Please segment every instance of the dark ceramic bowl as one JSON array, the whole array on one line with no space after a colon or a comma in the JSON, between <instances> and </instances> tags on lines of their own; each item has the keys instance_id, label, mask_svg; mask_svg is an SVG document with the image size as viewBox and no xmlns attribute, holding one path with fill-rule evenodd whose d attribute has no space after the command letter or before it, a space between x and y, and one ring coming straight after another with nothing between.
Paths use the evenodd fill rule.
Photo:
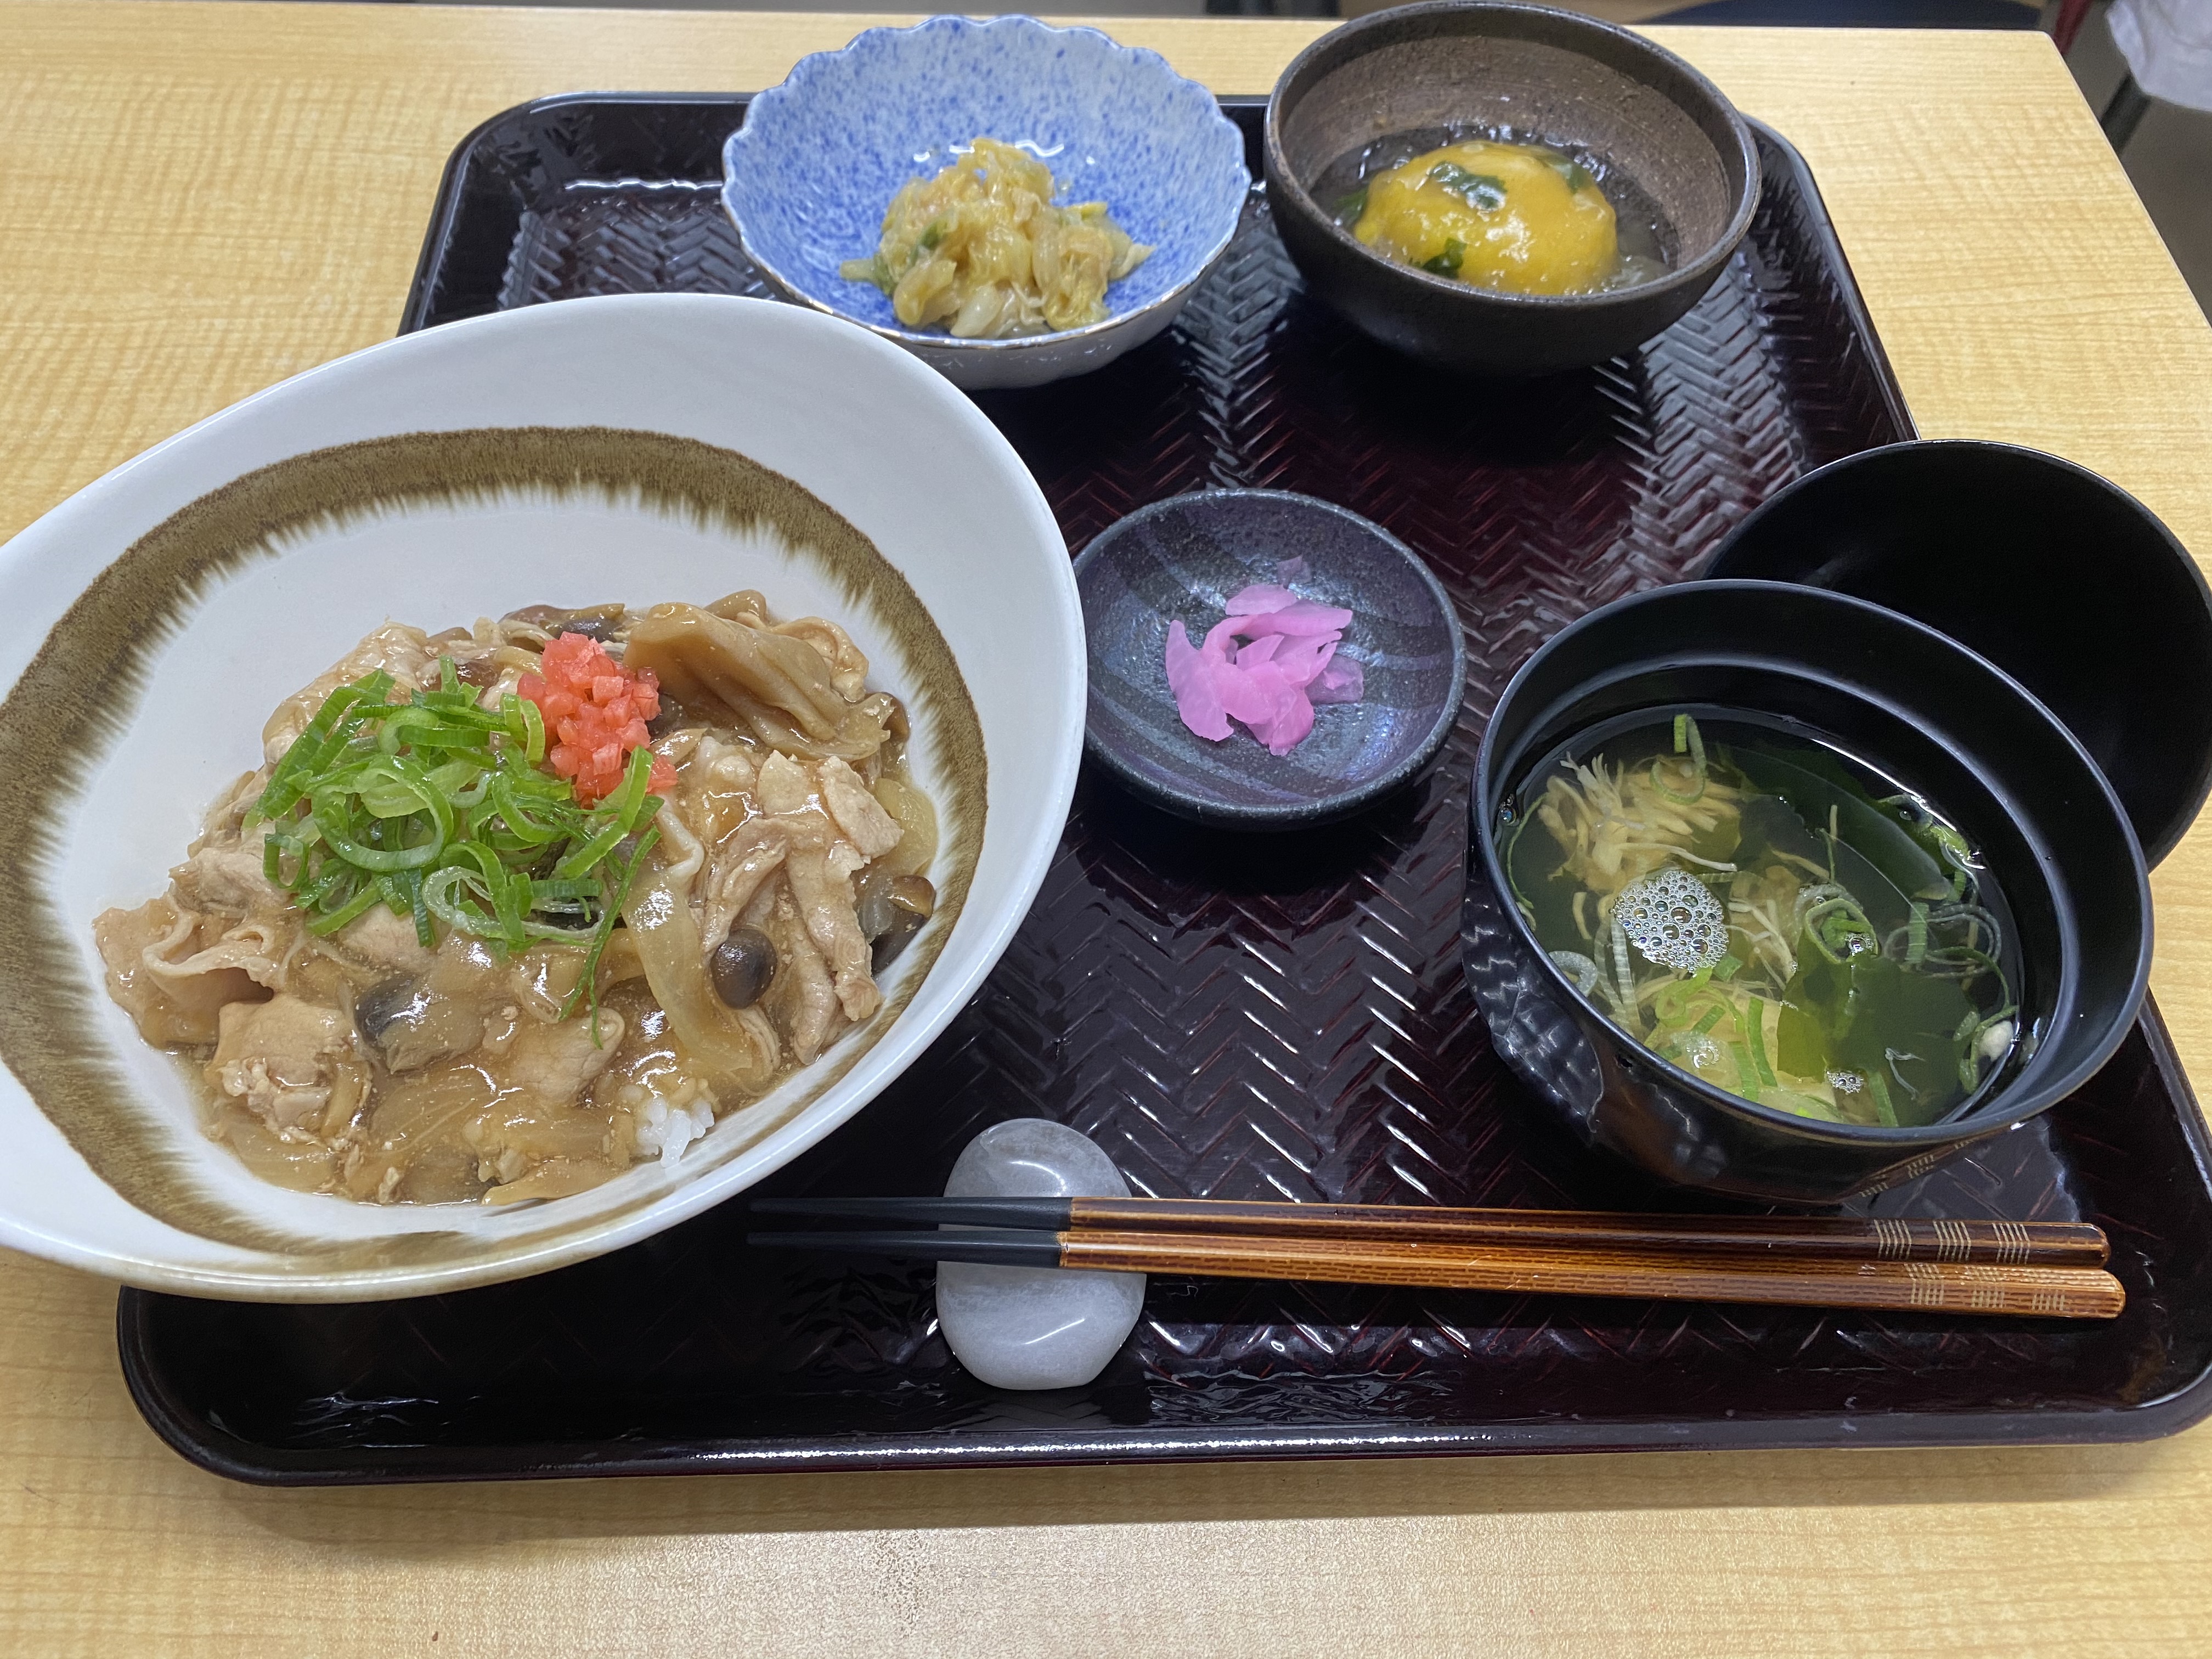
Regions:
<instances>
[{"instance_id":1,"label":"dark ceramic bowl","mask_svg":"<svg viewBox=\"0 0 2212 1659\"><path fill-rule=\"evenodd\" d=\"M1089 645L1088 751L1127 783L1173 812L1219 828L1277 830L1326 823L1349 815L1411 781L1442 747L1459 714L1465 678L1465 644L1447 595L1424 562L1401 542L1355 513L1316 498L1280 492L1240 489L1191 493L1151 504L1116 521L1091 541L1074 565ZM1354 612L1338 653L1361 664L1365 686L1359 702L1317 707L1314 731L1287 754L1278 758L1240 725L1216 744L1184 727L1164 675L1168 624L1180 617L1194 643L1224 616L1224 600L1249 584L1279 580L1278 564L1303 558L1307 569L1287 584L1301 595Z\"/></svg>"},{"instance_id":2,"label":"dark ceramic bowl","mask_svg":"<svg viewBox=\"0 0 2212 1659\"><path fill-rule=\"evenodd\" d=\"M2180 840L2212 790L2212 593L2193 558L2154 514L2118 487L2075 464L2033 450L1986 441L1914 441L1861 453L1819 469L1767 501L1723 540L1704 572L1706 576L1794 581L1849 593L1917 618L1977 651L2019 679L2068 725L2112 783L2154 866Z\"/></svg>"},{"instance_id":3,"label":"dark ceramic bowl","mask_svg":"<svg viewBox=\"0 0 2212 1659\"><path fill-rule=\"evenodd\" d=\"M1317 295L1371 337L1433 364L1481 374L1526 376L1601 362L1654 337L1679 319L1710 289L1748 228L1759 194L1759 167L1751 132L1719 90L1686 63L1635 33L1578 15L1532 6L1443 0L1370 15L1328 33L1294 59L1276 84L1265 121L1264 167L1275 223L1291 257ZM1628 180L1656 208L1668 276L1630 289L1589 295L1528 295L1486 289L1396 264L1360 244L1311 193L1333 166L1380 140L1408 135L1407 155L1475 132L1549 144L1583 161L1620 205L1618 180Z\"/></svg>"},{"instance_id":4,"label":"dark ceramic bowl","mask_svg":"<svg viewBox=\"0 0 2212 1659\"><path fill-rule=\"evenodd\" d=\"M1479 755L1474 788L1462 960L1499 1054L1591 1145L1610 1148L1668 1181L1761 1199L1827 1203L1912 1178L1948 1156L2044 1111L2088 1079L2128 1032L2144 994L2150 955L2150 898L2140 848L2112 787L2072 735L2014 679L1925 625L1858 600L1789 584L1719 581L1684 584L1622 599L1589 615L1542 647L1505 689ZM2014 913L2025 978L2018 995L2031 1053L1963 1118L1928 1127L1887 1128L1819 1122L1734 1097L1662 1060L1628 1036L1573 988L1510 902L1498 836L1503 811L1529 767L1577 734L1629 713L1687 706L1756 712L1807 727L1939 805L1984 855Z\"/></svg>"}]
</instances>

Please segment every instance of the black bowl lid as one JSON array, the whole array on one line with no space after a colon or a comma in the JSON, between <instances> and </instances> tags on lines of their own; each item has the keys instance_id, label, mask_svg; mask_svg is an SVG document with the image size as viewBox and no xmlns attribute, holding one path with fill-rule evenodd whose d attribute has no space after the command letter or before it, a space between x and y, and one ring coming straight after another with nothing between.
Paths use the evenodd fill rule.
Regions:
<instances>
[{"instance_id":1,"label":"black bowl lid","mask_svg":"<svg viewBox=\"0 0 2212 1659\"><path fill-rule=\"evenodd\" d=\"M2072 462L2021 447L1972 441L1914 441L1851 455L1808 474L1760 506L1721 542L1700 577L1785 580L1843 592L1906 615L1967 646L2021 681L2071 730L2110 781L2154 866L2179 842L2212 790L2212 591L2189 552L2150 511L2115 485Z\"/></svg>"}]
</instances>

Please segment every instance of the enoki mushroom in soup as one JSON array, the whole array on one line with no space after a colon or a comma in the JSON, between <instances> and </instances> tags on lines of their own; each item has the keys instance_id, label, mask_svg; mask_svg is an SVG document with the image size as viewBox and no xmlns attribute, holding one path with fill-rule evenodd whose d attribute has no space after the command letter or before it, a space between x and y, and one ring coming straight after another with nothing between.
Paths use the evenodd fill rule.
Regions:
<instances>
[{"instance_id":1,"label":"enoki mushroom in soup","mask_svg":"<svg viewBox=\"0 0 2212 1659\"><path fill-rule=\"evenodd\" d=\"M263 732L264 763L223 793L161 896L100 916L94 926L111 994L149 1042L190 1058L207 1083L210 1133L279 1185L378 1202L516 1201L584 1191L641 1159L675 1160L726 1114L763 1095L882 1008L878 977L933 915L936 815L905 768L906 713L893 696L867 688L868 661L838 624L816 617L777 623L760 593L740 592L707 606L532 608L439 635L387 623L276 711Z\"/></svg>"}]
</instances>

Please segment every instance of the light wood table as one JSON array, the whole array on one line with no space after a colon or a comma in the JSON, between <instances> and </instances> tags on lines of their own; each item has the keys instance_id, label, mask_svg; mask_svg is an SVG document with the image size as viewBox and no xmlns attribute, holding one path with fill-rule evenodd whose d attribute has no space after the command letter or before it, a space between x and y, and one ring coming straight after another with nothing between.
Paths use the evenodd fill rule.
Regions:
<instances>
[{"instance_id":1,"label":"light wood table","mask_svg":"<svg viewBox=\"0 0 2212 1659\"><path fill-rule=\"evenodd\" d=\"M1097 1653L1110 1651L1765 1655L2203 1653L2212 1645L2212 1426L2159 1443L2113 1449L1643 1456L776 1477L285 1493L232 1486L179 1462L137 1419L116 1370L110 1285L43 1263L0 1255L0 1649L12 1654ZM840 16L0 0L0 539L140 448L277 379L392 333L443 160L471 125L522 99L576 88L759 88L870 21ZM1653 29L1800 144L1814 168L1922 430L2010 439L2069 454L2136 491L2201 554L2212 553L2212 337L2048 42L2039 35ZM2160 872L2157 993L2192 1071L2212 1068L2212 832L2202 829ZM1262 92L1317 25L1131 20L1109 26L1224 92Z\"/></svg>"}]
</instances>

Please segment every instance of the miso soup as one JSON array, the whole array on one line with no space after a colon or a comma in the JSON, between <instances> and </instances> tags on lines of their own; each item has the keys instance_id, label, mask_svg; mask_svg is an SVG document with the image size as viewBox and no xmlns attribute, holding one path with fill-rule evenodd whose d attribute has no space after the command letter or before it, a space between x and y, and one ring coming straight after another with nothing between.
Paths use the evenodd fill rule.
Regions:
<instances>
[{"instance_id":1,"label":"miso soup","mask_svg":"<svg viewBox=\"0 0 2212 1659\"><path fill-rule=\"evenodd\" d=\"M1545 757L1502 808L1498 832L1515 903L1553 959L1604 1013L1650 1051L1720 1089L1762 1104L1824 1121L1893 1127L1929 1125L1960 1114L2004 1074L2019 1048L2021 969L2010 910L1978 853L1939 808L1796 728L1740 715L1685 709L1617 720Z\"/></svg>"}]
</instances>

